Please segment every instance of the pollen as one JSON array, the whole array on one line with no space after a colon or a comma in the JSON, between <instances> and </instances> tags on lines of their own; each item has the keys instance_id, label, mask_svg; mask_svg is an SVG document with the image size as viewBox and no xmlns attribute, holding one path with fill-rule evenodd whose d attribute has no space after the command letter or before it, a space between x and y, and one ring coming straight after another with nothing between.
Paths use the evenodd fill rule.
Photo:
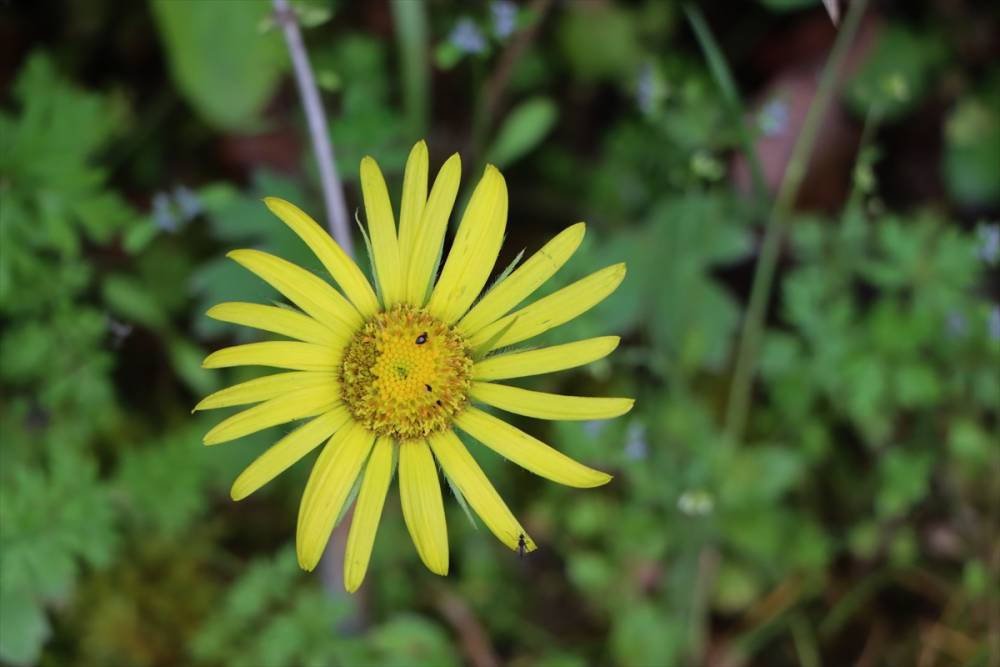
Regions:
<instances>
[{"instance_id":1,"label":"pollen","mask_svg":"<svg viewBox=\"0 0 1000 667\"><path fill-rule=\"evenodd\" d=\"M402 303L374 316L358 332L345 350L340 372L342 398L352 415L374 433L404 441L420 439L448 427L453 417L468 405L472 363L471 350L464 337L425 311Z\"/></svg>"}]
</instances>

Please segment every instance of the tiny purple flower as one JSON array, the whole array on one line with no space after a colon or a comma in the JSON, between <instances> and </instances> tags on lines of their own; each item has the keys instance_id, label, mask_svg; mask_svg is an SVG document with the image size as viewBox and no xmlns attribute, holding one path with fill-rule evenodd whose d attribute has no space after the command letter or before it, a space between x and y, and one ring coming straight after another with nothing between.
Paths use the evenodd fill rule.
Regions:
<instances>
[{"instance_id":1,"label":"tiny purple flower","mask_svg":"<svg viewBox=\"0 0 1000 667\"><path fill-rule=\"evenodd\" d=\"M178 225L178 221L174 215L170 202L169 195L164 192L159 192L154 195L152 202L152 207L153 221L156 227L164 231L171 232L176 231Z\"/></svg>"},{"instance_id":2,"label":"tiny purple flower","mask_svg":"<svg viewBox=\"0 0 1000 667\"><path fill-rule=\"evenodd\" d=\"M783 134L787 128L789 120L789 106L786 100L779 98L773 98L762 108L759 114L758 121L759 127L765 136L771 137Z\"/></svg>"},{"instance_id":3,"label":"tiny purple flower","mask_svg":"<svg viewBox=\"0 0 1000 667\"><path fill-rule=\"evenodd\" d=\"M977 250L978 257L987 264L991 265L996 263L1000 258L1000 224L995 224L981 225L977 228L977 234L980 240L980 244Z\"/></svg>"},{"instance_id":4,"label":"tiny purple flower","mask_svg":"<svg viewBox=\"0 0 1000 667\"><path fill-rule=\"evenodd\" d=\"M948 314L946 324L947 333L950 338L959 338L964 336L968 329L966 317L960 311L953 311Z\"/></svg>"},{"instance_id":5,"label":"tiny purple flower","mask_svg":"<svg viewBox=\"0 0 1000 667\"><path fill-rule=\"evenodd\" d=\"M604 428L605 424L604 420L586 420L582 425L585 433L591 438L595 438L599 437Z\"/></svg>"},{"instance_id":6,"label":"tiny purple flower","mask_svg":"<svg viewBox=\"0 0 1000 667\"><path fill-rule=\"evenodd\" d=\"M196 193L183 185L174 188L173 195L176 203L186 222L198 216L202 211L201 203Z\"/></svg>"},{"instance_id":7,"label":"tiny purple flower","mask_svg":"<svg viewBox=\"0 0 1000 667\"><path fill-rule=\"evenodd\" d=\"M517 23L518 9L516 4L510 0L497 0L490 5L490 9L493 21L493 29L495 36L499 39L505 39L511 35L517 28Z\"/></svg>"},{"instance_id":8,"label":"tiny purple flower","mask_svg":"<svg viewBox=\"0 0 1000 667\"><path fill-rule=\"evenodd\" d=\"M455 25L449 37L449 41L463 53L472 54L478 54L484 52L487 46L485 38L477 25L471 18L462 17Z\"/></svg>"},{"instance_id":9,"label":"tiny purple flower","mask_svg":"<svg viewBox=\"0 0 1000 667\"><path fill-rule=\"evenodd\" d=\"M656 95L656 84L654 68L651 63L647 62L642 65L638 74L636 86L636 101L637 105L642 112L646 114L650 114L655 111Z\"/></svg>"},{"instance_id":10,"label":"tiny purple flower","mask_svg":"<svg viewBox=\"0 0 1000 667\"><path fill-rule=\"evenodd\" d=\"M994 304L991 309L988 318L988 328L989 336L995 341L1000 341L1000 304Z\"/></svg>"},{"instance_id":11,"label":"tiny purple flower","mask_svg":"<svg viewBox=\"0 0 1000 667\"><path fill-rule=\"evenodd\" d=\"M628 458L634 460L643 460L647 457L648 451L648 445L646 439L646 431L644 425L638 422L631 422L628 428L626 435L625 453Z\"/></svg>"}]
</instances>

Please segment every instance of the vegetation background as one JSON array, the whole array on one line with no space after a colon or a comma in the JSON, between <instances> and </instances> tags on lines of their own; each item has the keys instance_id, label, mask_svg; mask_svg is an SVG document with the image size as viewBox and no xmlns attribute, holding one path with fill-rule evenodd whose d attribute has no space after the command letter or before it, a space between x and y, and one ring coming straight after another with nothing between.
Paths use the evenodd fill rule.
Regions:
<instances>
[{"instance_id":1,"label":"vegetation background","mask_svg":"<svg viewBox=\"0 0 1000 667\"><path fill-rule=\"evenodd\" d=\"M589 222L588 242L557 278L558 285L611 262L628 261L629 277L614 297L552 338L621 333L624 346L607 362L527 383L531 388L637 396L636 411L609 423L521 423L569 454L615 474L614 483L586 493L549 484L480 450L476 456L542 548L520 560L448 502L453 574L442 580L421 567L391 493L367 581L357 596L346 596L336 583L341 547L334 546L312 576L298 571L291 544L307 461L239 505L227 497L232 479L277 433L205 449L200 437L219 417L190 414L199 397L244 375L201 370L203 355L248 334L202 315L213 302L277 296L223 257L227 249L256 246L312 266L307 250L258 202L263 195L286 196L324 220L315 164L284 42L267 1L6 0L0 4L0 378L0 663L15 665L153 666L450 665L537 667L716 665L1000 665L1000 447L1000 4L967 0L851 1L838 31L819 0L713 1L686 7L672 0L491 2L299 0L294 2L320 86L350 211L360 204L356 169L364 153L377 157L398 194L404 157L415 140L427 137L435 166L455 150L462 152L467 189L488 160L504 169L510 189L510 223L501 265L579 219Z\"/></svg>"}]
</instances>

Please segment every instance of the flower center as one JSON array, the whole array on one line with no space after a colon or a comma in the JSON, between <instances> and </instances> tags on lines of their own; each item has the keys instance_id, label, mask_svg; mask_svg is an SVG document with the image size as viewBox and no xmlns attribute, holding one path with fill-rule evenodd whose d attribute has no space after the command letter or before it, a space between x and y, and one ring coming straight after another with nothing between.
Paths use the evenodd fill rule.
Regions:
<instances>
[{"instance_id":1,"label":"flower center","mask_svg":"<svg viewBox=\"0 0 1000 667\"><path fill-rule=\"evenodd\" d=\"M403 440L419 439L448 427L452 417L467 405L472 361L469 348L464 338L445 324L420 309L403 304L376 315L361 328L346 348L340 372L342 398L355 419L377 434Z\"/></svg>"}]
</instances>

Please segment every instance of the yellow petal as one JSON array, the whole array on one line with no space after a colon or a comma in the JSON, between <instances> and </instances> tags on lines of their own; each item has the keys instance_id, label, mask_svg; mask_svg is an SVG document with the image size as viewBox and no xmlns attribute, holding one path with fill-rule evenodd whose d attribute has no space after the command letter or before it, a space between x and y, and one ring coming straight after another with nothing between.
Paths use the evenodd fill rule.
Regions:
<instances>
[{"instance_id":1,"label":"yellow petal","mask_svg":"<svg viewBox=\"0 0 1000 667\"><path fill-rule=\"evenodd\" d=\"M313 318L292 309L244 302L231 302L215 305L205 313L211 318L274 333L307 342L330 346L343 345L347 340Z\"/></svg>"},{"instance_id":2,"label":"yellow petal","mask_svg":"<svg viewBox=\"0 0 1000 667\"><path fill-rule=\"evenodd\" d=\"M611 476L583 465L577 462L513 426L474 407L470 407L456 418L455 422L463 431L509 460L534 473L558 483L574 487L585 488L600 486L611 480Z\"/></svg>"},{"instance_id":3,"label":"yellow petal","mask_svg":"<svg viewBox=\"0 0 1000 667\"><path fill-rule=\"evenodd\" d=\"M419 141L414 146L409 156L404 170L403 191L400 210L399 229L399 254L402 264L401 275L406 278L408 266L416 241L424 208L427 202L428 173L429 169L427 144L423 141ZM404 299L407 293L404 285Z\"/></svg>"},{"instance_id":4,"label":"yellow petal","mask_svg":"<svg viewBox=\"0 0 1000 667\"><path fill-rule=\"evenodd\" d=\"M374 436L359 424L352 422L351 426L337 431L323 449L312 470L301 501L296 539L296 548L299 564L304 570L312 571L320 560L336 521L374 441Z\"/></svg>"},{"instance_id":5,"label":"yellow petal","mask_svg":"<svg viewBox=\"0 0 1000 667\"><path fill-rule=\"evenodd\" d=\"M407 302L417 306L423 306L426 300L430 285L439 262L446 230L459 185L461 173L461 163L459 155L455 153L447 160L438 173L422 215L418 233L415 240L407 263L406 294Z\"/></svg>"},{"instance_id":6,"label":"yellow petal","mask_svg":"<svg viewBox=\"0 0 1000 667\"><path fill-rule=\"evenodd\" d=\"M511 386L486 382L473 382L470 394L473 399L508 412L530 417L553 420L592 420L607 419L619 416L629 411L634 403L634 399L626 398L583 397L563 395L529 390Z\"/></svg>"},{"instance_id":7,"label":"yellow petal","mask_svg":"<svg viewBox=\"0 0 1000 667\"><path fill-rule=\"evenodd\" d=\"M226 255L243 266L273 287L305 312L332 330L342 339L347 340L364 322L359 313L336 289L314 274L292 263L265 252L254 250L235 250Z\"/></svg>"},{"instance_id":8,"label":"yellow petal","mask_svg":"<svg viewBox=\"0 0 1000 667\"><path fill-rule=\"evenodd\" d=\"M458 325L460 331L469 336L506 314L545 283L576 251L583 239L586 227L584 223L578 223L566 229L551 240L500 283L493 288L466 314Z\"/></svg>"},{"instance_id":9,"label":"yellow petal","mask_svg":"<svg viewBox=\"0 0 1000 667\"><path fill-rule=\"evenodd\" d=\"M502 243L507 217L507 190L503 176L494 166L488 165L467 206L453 244L427 307L430 312L450 325L461 317L481 292L493 268Z\"/></svg>"},{"instance_id":10,"label":"yellow petal","mask_svg":"<svg viewBox=\"0 0 1000 667\"><path fill-rule=\"evenodd\" d=\"M211 394L198 403L193 411L221 408L265 401L302 388L324 386L337 387L336 374L332 372L294 371L293 372L279 373L257 378L231 386Z\"/></svg>"},{"instance_id":11,"label":"yellow petal","mask_svg":"<svg viewBox=\"0 0 1000 667\"><path fill-rule=\"evenodd\" d=\"M339 401L339 392L333 387L322 386L303 388L266 401L229 417L212 428L203 438L204 444L213 445L225 442L274 426L296 420L321 414L333 408Z\"/></svg>"},{"instance_id":12,"label":"yellow petal","mask_svg":"<svg viewBox=\"0 0 1000 667\"><path fill-rule=\"evenodd\" d=\"M523 536L526 551L533 551L537 547L514 516L462 442L453 431L447 430L430 437L430 443L434 454L448 478L457 487L468 503L498 539L513 550L518 549L520 540Z\"/></svg>"},{"instance_id":13,"label":"yellow petal","mask_svg":"<svg viewBox=\"0 0 1000 667\"><path fill-rule=\"evenodd\" d=\"M470 345L475 349L492 339L496 334L509 326L508 330L493 343L490 349L495 349L523 341L575 318L601 301L617 288L623 279L626 271L624 264L617 264L605 268L577 281L558 291L510 314L483 328L470 339Z\"/></svg>"},{"instance_id":14,"label":"yellow petal","mask_svg":"<svg viewBox=\"0 0 1000 667\"><path fill-rule=\"evenodd\" d=\"M202 363L203 368L221 368L239 366L264 366L294 370L317 371L328 371L335 370L341 360L338 350L310 343L281 341L267 341L227 347L212 353Z\"/></svg>"},{"instance_id":15,"label":"yellow petal","mask_svg":"<svg viewBox=\"0 0 1000 667\"><path fill-rule=\"evenodd\" d=\"M530 376L550 373L588 364L609 355L619 345L620 339L617 335L587 339L565 344L524 351L518 351L495 355L478 362L473 367L473 380L495 380Z\"/></svg>"},{"instance_id":16,"label":"yellow petal","mask_svg":"<svg viewBox=\"0 0 1000 667\"><path fill-rule=\"evenodd\" d=\"M231 487L231 497L238 502L266 484L295 463L347 423L350 417L346 407L339 405L290 432L254 460L237 478Z\"/></svg>"},{"instance_id":17,"label":"yellow petal","mask_svg":"<svg viewBox=\"0 0 1000 667\"><path fill-rule=\"evenodd\" d=\"M378 312L378 302L370 283L355 262L341 248L328 233L308 215L291 203L275 197L265 197L263 203L302 239L318 258L352 303L366 319Z\"/></svg>"},{"instance_id":18,"label":"yellow petal","mask_svg":"<svg viewBox=\"0 0 1000 667\"><path fill-rule=\"evenodd\" d=\"M368 566L387 491L391 480L393 469L393 443L391 439L382 437L378 439L366 466L346 546L344 568L344 580L346 591L353 593L358 589L364 579Z\"/></svg>"},{"instance_id":19,"label":"yellow petal","mask_svg":"<svg viewBox=\"0 0 1000 667\"><path fill-rule=\"evenodd\" d=\"M433 572L443 576L448 573L449 561L447 531L437 470L428 444L424 441L410 441L399 444L399 469L401 502L405 522L418 553L426 566Z\"/></svg>"},{"instance_id":20,"label":"yellow petal","mask_svg":"<svg viewBox=\"0 0 1000 667\"><path fill-rule=\"evenodd\" d=\"M360 176L374 262L376 278L380 287L383 304L388 307L401 301L403 296L403 277L393 212L384 178L374 158L367 156L361 162Z\"/></svg>"}]
</instances>

